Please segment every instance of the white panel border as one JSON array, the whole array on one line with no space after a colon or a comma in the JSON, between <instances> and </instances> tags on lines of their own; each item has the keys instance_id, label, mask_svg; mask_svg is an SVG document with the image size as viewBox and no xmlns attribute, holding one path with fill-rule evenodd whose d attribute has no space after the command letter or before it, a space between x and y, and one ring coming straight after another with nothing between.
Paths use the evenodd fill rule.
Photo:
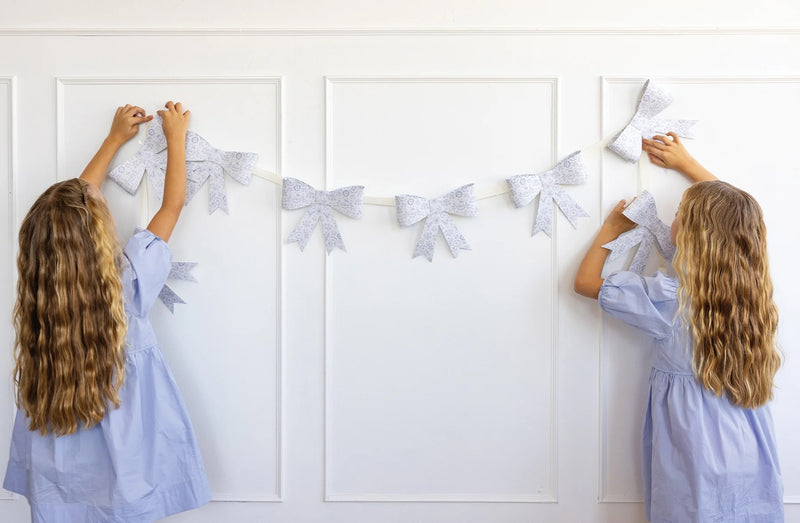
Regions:
<instances>
[{"instance_id":1,"label":"white panel border","mask_svg":"<svg viewBox=\"0 0 800 523\"><path fill-rule=\"evenodd\" d=\"M610 27L595 26L573 27L568 26L516 27L400 27L396 28L376 27L285 28L271 27L238 28L234 27L181 27L163 28L141 27L99 27L77 28L62 27L22 28L0 28L0 36L205 36L228 37L251 36L390 36L529 36L586 35L615 36L625 35L644 36L676 36L697 35L720 36L800 36L800 26L718 26L696 27L692 26Z\"/></svg>"},{"instance_id":2,"label":"white panel border","mask_svg":"<svg viewBox=\"0 0 800 523\"><path fill-rule=\"evenodd\" d=\"M800 76L651 76L647 77L632 76L601 75L601 107L600 132L603 136L608 109L606 93L611 85L631 84L642 85L648 78L661 83L684 84L751 84L800 83ZM599 349L600 366L599 371L599 393L600 411L598 471L598 503L643 503L644 499L634 496L608 496L607 458L607 424L608 402L606 382L607 370L607 362L605 346L605 318L601 317L600 326ZM601 210L604 199L604 167L605 163L604 158L601 164L599 201ZM800 495L784 496L783 504L800 504ZM641 186L641 176L637 176L637 183ZM604 155L608 154L604 149Z\"/></svg>"},{"instance_id":3,"label":"white panel border","mask_svg":"<svg viewBox=\"0 0 800 523\"><path fill-rule=\"evenodd\" d=\"M328 473L331 469L328 435L331 431L329 385L332 380L330 365L333 355L331 339L331 312L332 308L331 265L326 256L325 260L324 309L325 322L324 333L324 473L324 502L456 502L479 503L558 503L558 296L557 257L557 227L554 227L551 248L551 271L553 278L551 293L551 332L550 347L551 369L550 412L550 492L546 494L506 495L416 493L386 494L365 493L339 494L332 491ZM381 76L370 76L325 76L325 188L332 187L331 143L333 96L333 84L354 83L542 83L551 85L551 165L557 162L560 126L559 113L560 95L558 76Z\"/></svg>"},{"instance_id":4,"label":"white panel border","mask_svg":"<svg viewBox=\"0 0 800 523\"><path fill-rule=\"evenodd\" d=\"M134 77L62 76L56 78L57 124L57 167L56 180L61 179L65 162L64 131L64 90L69 85L108 85L167 84L171 83L188 84L255 84L274 85L276 89L276 168L278 176L282 171L284 133L282 84L284 79L280 76L253 77L249 76L192 76L160 77L152 76ZM284 275L282 261L283 253L282 230L281 193L279 189L276 193L275 209L276 217L276 269L276 296L278 313L276 335L276 421L276 442L275 457L277 468L275 472L276 478L276 491L268 494L256 493L241 495L230 493L213 493L211 502L235 502L264 503L283 502L285 449L284 440L283 414L285 401L283 386L285 379L285 371L283 363L283 343L284 321L282 312ZM146 194L146 186L138 190Z\"/></svg>"},{"instance_id":5,"label":"white panel border","mask_svg":"<svg viewBox=\"0 0 800 523\"><path fill-rule=\"evenodd\" d=\"M13 290L16 279L15 263L18 246L14 240L17 227L16 189L17 185L17 146L18 142L17 127L17 80L15 76L0 77L0 85L7 85L9 93L7 110L11 118L6 122L9 141L7 153L8 157L7 169L9 174L7 190L9 231L8 231L11 244L6 254L9 263L10 271L7 275ZM16 410L16 405L14 400L15 394L13 379L10 379L7 386L11 400L11 409L12 415L9 421L9 430L13 427ZM15 494L0 488L0 500L13 500L17 498ZM8 348L12 347L13 340L8 340ZM11 322L10 318L5 320Z\"/></svg>"}]
</instances>

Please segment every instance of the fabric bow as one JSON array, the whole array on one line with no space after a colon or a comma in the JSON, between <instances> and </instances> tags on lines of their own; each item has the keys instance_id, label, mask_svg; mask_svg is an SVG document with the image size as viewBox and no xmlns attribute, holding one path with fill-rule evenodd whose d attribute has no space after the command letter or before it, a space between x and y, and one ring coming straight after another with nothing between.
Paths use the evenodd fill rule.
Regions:
<instances>
[{"instance_id":1,"label":"fabric bow","mask_svg":"<svg viewBox=\"0 0 800 523\"><path fill-rule=\"evenodd\" d=\"M196 282L197 281L190 271L199 264L195 262L173 262L169 273L167 279L173 279ZM170 311L174 315L174 304L179 303L183 304L187 303L167 285L165 284L159 293L158 297Z\"/></svg>"},{"instance_id":2,"label":"fabric bow","mask_svg":"<svg viewBox=\"0 0 800 523\"><path fill-rule=\"evenodd\" d=\"M311 186L295 178L284 178L282 192L282 208L290 210L311 206L288 237L288 242L297 242L301 250L305 248L318 221L322 222L322 230L327 253L330 254L335 247L346 250L334 216L333 210L352 218L360 218L362 214L362 209L364 186L350 186L328 191L316 190Z\"/></svg>"},{"instance_id":3,"label":"fabric bow","mask_svg":"<svg viewBox=\"0 0 800 523\"><path fill-rule=\"evenodd\" d=\"M209 214L221 208L227 215L228 211L224 177L225 172L242 185L246 185L250 183L258 155L254 153L222 151L211 146L204 138L193 132L187 132L186 149L187 173L187 186L186 199L187 203L196 193L207 179L209 180Z\"/></svg>"},{"instance_id":4,"label":"fabric bow","mask_svg":"<svg viewBox=\"0 0 800 523\"><path fill-rule=\"evenodd\" d=\"M670 119L654 118L673 102L673 96L663 88L654 84L648 79L643 87L635 114L629 124L609 142L608 148L629 162L637 162L642 152L641 141L642 137L649 139L656 134L665 134L669 132L673 132L682 137L693 138L692 128L698 120Z\"/></svg>"},{"instance_id":5,"label":"fabric bow","mask_svg":"<svg viewBox=\"0 0 800 523\"><path fill-rule=\"evenodd\" d=\"M622 213L636 223L637 227L622 234L614 240L602 246L611 251L606 261L613 261L638 244L639 247L628 269L639 274L643 273L652 249L654 241L659 251L666 261L670 262L675 252L675 247L671 242L671 234L670 227L660 220L657 215L655 200L649 192L643 191Z\"/></svg>"},{"instance_id":6,"label":"fabric bow","mask_svg":"<svg viewBox=\"0 0 800 523\"><path fill-rule=\"evenodd\" d=\"M534 222L532 236L543 230L548 237L552 237L552 232L554 216L553 202L555 202L574 228L578 217L589 217L588 213L577 204L558 184L565 185L580 184L585 183L587 175L586 168L581 153L577 151L568 156L551 169L541 174L530 174L513 176L507 180L512 199L517 208L525 206L532 202L536 196L540 194L537 215Z\"/></svg>"},{"instance_id":7,"label":"fabric bow","mask_svg":"<svg viewBox=\"0 0 800 523\"><path fill-rule=\"evenodd\" d=\"M166 165L166 154L167 142L161 124L161 118L157 115L146 131L146 135L141 147L131 158L114 168L107 176L115 182L131 195L135 194L141 182L142 177L146 172L148 180L154 188L158 187L160 178L160 189L159 195L163 194L163 182Z\"/></svg>"},{"instance_id":8,"label":"fabric bow","mask_svg":"<svg viewBox=\"0 0 800 523\"><path fill-rule=\"evenodd\" d=\"M186 206L203 184L209 179L209 215L221 208L227 215L228 209L224 178L224 172L243 185L249 184L258 155L254 153L222 151L211 146L204 138L192 131L188 131L186 139L186 159L187 185L185 202ZM163 133L161 117L155 117L147 131L147 136L141 148L133 157L111 171L109 176L131 194L135 194L140 182L144 171L159 200L163 198L164 185L167 161L167 143Z\"/></svg>"},{"instance_id":9,"label":"fabric bow","mask_svg":"<svg viewBox=\"0 0 800 523\"><path fill-rule=\"evenodd\" d=\"M471 248L448 214L475 217L478 213L475 197L474 184L467 184L439 198L431 199L410 195L396 195L397 218L400 226L409 226L425 218L425 222L421 236L416 244L413 257L423 255L432 262L437 232L440 228L453 257L457 257L460 249L471 250Z\"/></svg>"}]
</instances>

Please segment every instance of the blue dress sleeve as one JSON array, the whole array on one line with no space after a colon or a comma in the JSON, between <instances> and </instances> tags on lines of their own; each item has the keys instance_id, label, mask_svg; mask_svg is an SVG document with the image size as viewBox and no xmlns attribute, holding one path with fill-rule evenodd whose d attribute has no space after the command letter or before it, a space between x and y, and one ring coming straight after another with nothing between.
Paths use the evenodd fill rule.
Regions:
<instances>
[{"instance_id":1,"label":"blue dress sleeve","mask_svg":"<svg viewBox=\"0 0 800 523\"><path fill-rule=\"evenodd\" d=\"M165 283L171 268L171 252L166 242L148 230L138 228L122 251L130 263L132 274L132 293L130 305L138 316L146 316Z\"/></svg>"},{"instance_id":2,"label":"blue dress sleeve","mask_svg":"<svg viewBox=\"0 0 800 523\"><path fill-rule=\"evenodd\" d=\"M657 339L664 338L672 333L675 307L677 282L662 273L652 277L643 277L631 271L619 271L611 274L605 279L598 296L600 307L614 317L644 332Z\"/></svg>"}]
</instances>

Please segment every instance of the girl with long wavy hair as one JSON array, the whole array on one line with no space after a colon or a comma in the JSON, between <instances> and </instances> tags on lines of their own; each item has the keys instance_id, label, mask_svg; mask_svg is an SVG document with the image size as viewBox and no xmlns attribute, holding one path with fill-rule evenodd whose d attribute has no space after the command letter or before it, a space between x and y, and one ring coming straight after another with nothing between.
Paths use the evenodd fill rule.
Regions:
<instances>
[{"instance_id":1,"label":"girl with long wavy hair","mask_svg":"<svg viewBox=\"0 0 800 523\"><path fill-rule=\"evenodd\" d=\"M29 500L33 522L147 522L199 506L210 499L207 478L185 405L161 352L147 316L172 267L168 244L186 198L185 139L191 113L169 101L161 112L168 156L162 205L145 229L138 229L123 250L116 237L113 219L99 189L117 149L137 133L139 125L153 119L139 107L128 105L117 109L109 135L79 178L55 183L36 200L20 226L17 298L13 318L16 332L14 381L17 387L17 412L4 488L25 496Z\"/></svg>"},{"instance_id":2,"label":"girl with long wavy hair","mask_svg":"<svg viewBox=\"0 0 800 523\"><path fill-rule=\"evenodd\" d=\"M642 440L643 474L646 518L653 522L783 522L782 483L769 404L773 394L773 380L782 360L775 341L778 317L767 260L766 230L760 206L751 195L716 178L691 157L675 133L643 140L643 147L654 164L679 171L694 182L684 193L672 227L672 243L677 245L673 265L677 278L660 273L648 278L626 271L614 272L603 279L601 273L608 251L601 246L636 225L623 215L624 200L610 213L580 266L575 279L575 291L598 301L604 311L652 337L653 365Z\"/></svg>"}]
</instances>

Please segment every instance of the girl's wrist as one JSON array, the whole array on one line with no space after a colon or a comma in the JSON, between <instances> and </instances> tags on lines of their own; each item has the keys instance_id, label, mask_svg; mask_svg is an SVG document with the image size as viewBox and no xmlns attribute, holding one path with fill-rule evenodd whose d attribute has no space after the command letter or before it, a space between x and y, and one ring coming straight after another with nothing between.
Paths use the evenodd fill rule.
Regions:
<instances>
[{"instance_id":1,"label":"girl's wrist","mask_svg":"<svg viewBox=\"0 0 800 523\"><path fill-rule=\"evenodd\" d=\"M113 134L109 134L105 139L104 144L112 148L116 151L127 141Z\"/></svg>"},{"instance_id":2,"label":"girl's wrist","mask_svg":"<svg viewBox=\"0 0 800 523\"><path fill-rule=\"evenodd\" d=\"M167 142L168 148L174 149L177 148L185 148L185 136L181 137L177 137L173 136L174 137L167 137Z\"/></svg>"}]
</instances>

